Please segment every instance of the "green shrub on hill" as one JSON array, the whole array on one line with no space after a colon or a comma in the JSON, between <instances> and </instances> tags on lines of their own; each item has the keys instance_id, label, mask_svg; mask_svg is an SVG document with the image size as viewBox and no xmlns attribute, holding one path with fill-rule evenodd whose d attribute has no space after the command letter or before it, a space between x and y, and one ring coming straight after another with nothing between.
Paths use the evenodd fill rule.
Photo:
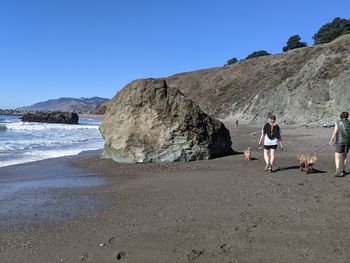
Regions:
<instances>
[{"instance_id":1,"label":"green shrub on hill","mask_svg":"<svg viewBox=\"0 0 350 263\"><path fill-rule=\"evenodd\" d=\"M270 53L269 53L265 50L258 50L260 51L256 51L252 53L245 58L246 60L249 59L257 57L271 55Z\"/></svg>"},{"instance_id":2,"label":"green shrub on hill","mask_svg":"<svg viewBox=\"0 0 350 263\"><path fill-rule=\"evenodd\" d=\"M231 59L227 61L227 64L230 65L235 63L238 62L238 59L234 57L234 58Z\"/></svg>"},{"instance_id":3,"label":"green shrub on hill","mask_svg":"<svg viewBox=\"0 0 350 263\"><path fill-rule=\"evenodd\" d=\"M350 20L345 19L337 17L331 23L327 23L320 28L317 33L313 36L315 46L316 45L321 44L328 43L342 35L350 33Z\"/></svg>"},{"instance_id":4,"label":"green shrub on hill","mask_svg":"<svg viewBox=\"0 0 350 263\"><path fill-rule=\"evenodd\" d=\"M307 46L307 43L305 42L301 42L301 37L298 35L293 35L288 39L287 44L284 48L283 46L283 52L284 52L298 48L305 47Z\"/></svg>"}]
</instances>

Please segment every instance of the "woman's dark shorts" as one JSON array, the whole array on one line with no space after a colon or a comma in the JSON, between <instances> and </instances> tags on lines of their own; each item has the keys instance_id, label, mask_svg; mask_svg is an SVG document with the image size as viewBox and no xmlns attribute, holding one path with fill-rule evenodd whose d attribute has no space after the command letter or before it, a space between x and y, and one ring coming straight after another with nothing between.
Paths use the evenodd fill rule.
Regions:
<instances>
[{"instance_id":1,"label":"woman's dark shorts","mask_svg":"<svg viewBox=\"0 0 350 263\"><path fill-rule=\"evenodd\" d=\"M350 148L350 144L345 145L347 144L343 145L335 145L335 152L338 153L346 153L346 154L348 153Z\"/></svg>"},{"instance_id":2,"label":"woman's dark shorts","mask_svg":"<svg viewBox=\"0 0 350 263\"><path fill-rule=\"evenodd\" d=\"M267 150L272 150L270 149L276 150L278 145L264 145L264 149Z\"/></svg>"}]
</instances>

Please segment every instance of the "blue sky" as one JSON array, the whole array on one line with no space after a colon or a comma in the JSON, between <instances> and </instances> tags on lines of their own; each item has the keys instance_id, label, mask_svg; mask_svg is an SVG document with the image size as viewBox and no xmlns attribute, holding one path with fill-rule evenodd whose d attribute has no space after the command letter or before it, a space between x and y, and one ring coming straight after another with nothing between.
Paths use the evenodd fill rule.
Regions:
<instances>
[{"instance_id":1,"label":"blue sky","mask_svg":"<svg viewBox=\"0 0 350 263\"><path fill-rule=\"evenodd\" d=\"M143 0L0 0L0 108L10 108L27 105L52 98L65 97L89 97L94 96L111 97L126 84L135 78L168 76L176 73L204 68L221 66L232 57L243 58L254 51L264 49L272 53L280 53L289 36L298 33L307 44L312 44L312 35L325 23L336 17L350 18L350 0L317 0L271 1L247 0L243 1L223 0L218 1L200 0Z\"/></svg>"}]
</instances>

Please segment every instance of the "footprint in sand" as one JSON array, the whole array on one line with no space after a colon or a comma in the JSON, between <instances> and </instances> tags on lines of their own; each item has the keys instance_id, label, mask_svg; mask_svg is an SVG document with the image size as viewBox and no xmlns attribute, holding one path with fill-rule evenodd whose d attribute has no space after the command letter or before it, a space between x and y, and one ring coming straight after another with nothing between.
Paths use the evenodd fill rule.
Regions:
<instances>
[{"instance_id":1,"label":"footprint in sand","mask_svg":"<svg viewBox=\"0 0 350 263\"><path fill-rule=\"evenodd\" d=\"M110 239L109 237L108 244L112 246L116 244L116 238L115 237L111 237Z\"/></svg>"},{"instance_id":2,"label":"footprint in sand","mask_svg":"<svg viewBox=\"0 0 350 263\"><path fill-rule=\"evenodd\" d=\"M193 261L197 258L203 254L204 254L204 249L200 250L195 249L193 250L188 254L187 253L187 257L188 261Z\"/></svg>"},{"instance_id":3,"label":"footprint in sand","mask_svg":"<svg viewBox=\"0 0 350 263\"><path fill-rule=\"evenodd\" d=\"M83 253L80 257L80 261L83 262L87 262L89 259L89 255L86 251L86 253Z\"/></svg>"}]
</instances>

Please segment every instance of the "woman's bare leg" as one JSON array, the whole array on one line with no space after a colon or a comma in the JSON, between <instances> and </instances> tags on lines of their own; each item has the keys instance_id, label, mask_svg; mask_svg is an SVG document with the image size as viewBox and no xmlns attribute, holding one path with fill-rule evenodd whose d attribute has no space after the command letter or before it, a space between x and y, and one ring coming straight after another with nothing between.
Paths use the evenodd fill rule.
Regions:
<instances>
[{"instance_id":1,"label":"woman's bare leg","mask_svg":"<svg viewBox=\"0 0 350 263\"><path fill-rule=\"evenodd\" d=\"M266 165L270 165L270 155L269 157L270 150L268 150L264 149L264 158Z\"/></svg>"},{"instance_id":2,"label":"woman's bare leg","mask_svg":"<svg viewBox=\"0 0 350 263\"><path fill-rule=\"evenodd\" d=\"M337 171L342 169L343 168L342 157L343 154L341 153L337 153L336 151L335 156L335 163L336 169Z\"/></svg>"},{"instance_id":3,"label":"woman's bare leg","mask_svg":"<svg viewBox=\"0 0 350 263\"><path fill-rule=\"evenodd\" d=\"M275 159L275 151L276 150L272 149L270 151L270 165L273 166Z\"/></svg>"}]
</instances>

